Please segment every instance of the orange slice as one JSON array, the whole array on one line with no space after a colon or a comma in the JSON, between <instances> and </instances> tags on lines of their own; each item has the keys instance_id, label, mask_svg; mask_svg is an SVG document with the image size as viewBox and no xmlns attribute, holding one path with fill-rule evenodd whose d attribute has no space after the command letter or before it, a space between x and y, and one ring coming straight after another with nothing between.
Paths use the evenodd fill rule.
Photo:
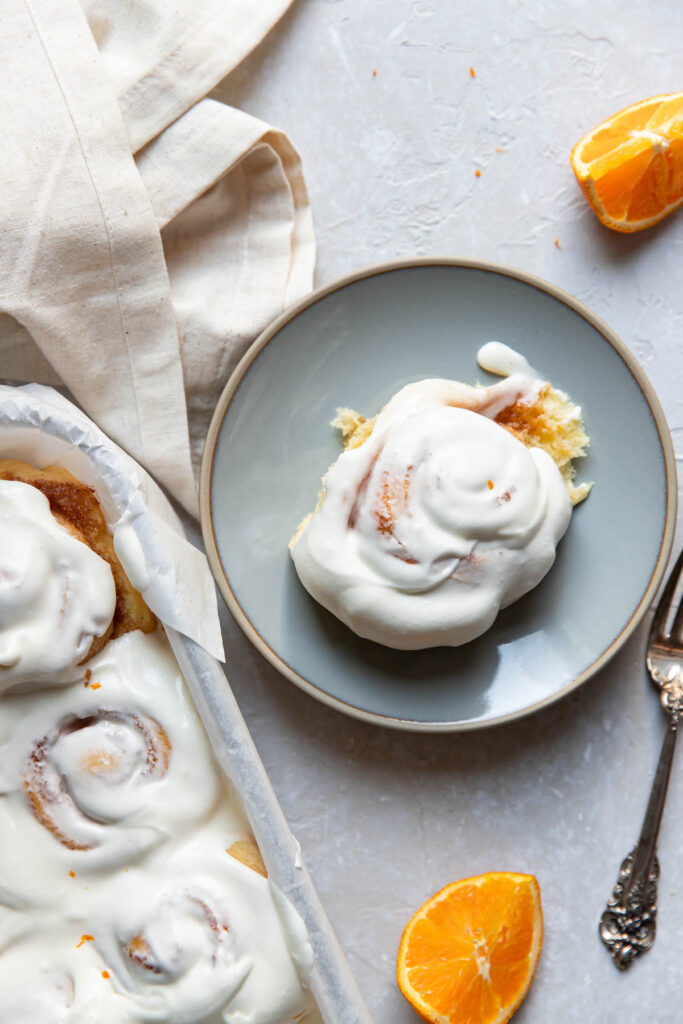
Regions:
<instances>
[{"instance_id":1,"label":"orange slice","mask_svg":"<svg viewBox=\"0 0 683 1024\"><path fill-rule=\"evenodd\" d=\"M637 103L613 115L586 134L573 148L570 160L580 185L594 212L605 225L620 232L634 232L655 224L670 213L683 202L683 92L654 97Z\"/></svg>"},{"instance_id":2,"label":"orange slice","mask_svg":"<svg viewBox=\"0 0 683 1024\"><path fill-rule=\"evenodd\" d=\"M400 990L423 1019L434 1024L502 1024L510 1018L523 1000L533 979L541 949L543 928L539 885L532 875L497 872L458 881L442 889L420 908L405 928L398 951L397 978Z\"/></svg>"}]
</instances>

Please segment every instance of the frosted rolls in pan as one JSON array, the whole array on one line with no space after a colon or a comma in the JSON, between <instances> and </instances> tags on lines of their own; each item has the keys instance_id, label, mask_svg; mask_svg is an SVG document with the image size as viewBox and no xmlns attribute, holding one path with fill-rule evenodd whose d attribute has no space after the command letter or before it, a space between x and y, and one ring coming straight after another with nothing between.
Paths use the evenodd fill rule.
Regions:
<instances>
[{"instance_id":1,"label":"frosted rolls in pan","mask_svg":"<svg viewBox=\"0 0 683 1024\"><path fill-rule=\"evenodd\" d=\"M0 900L5 944L0 954L0 977L7 976L0 1007L64 1003L66 1016L54 1016L58 1024L103 1019L87 1015L90 1000L106 1000L108 1022L162 1021L166 1024L202 1024L215 1021L284 1024L313 1007L298 975L297 963L310 968L310 952L302 924L290 908L286 918L260 863L249 825L217 769L205 735L164 635L134 631L109 643L75 684L37 694L5 695L0 704ZM23 952L39 959L14 975L7 965ZM57 921L49 946L34 938ZM259 871L243 863L245 847L252 849Z\"/></svg>"},{"instance_id":2,"label":"frosted rolls in pan","mask_svg":"<svg viewBox=\"0 0 683 1024\"><path fill-rule=\"evenodd\" d=\"M180 525L154 482L73 406L52 390L31 385L23 388L0 387L0 476L23 472L47 491L54 511L52 485L67 479L99 500L106 535L91 543L112 568L118 597L112 633L91 646L90 657L62 675L8 689L0 699L0 834L14 838L0 849L0 1017L21 1024L125 1024L149 1019L197 1024L294 1024L321 1024L321 1013L308 988L312 983L327 1020L366 1019L366 1013L297 851L216 657L222 652L214 585L204 556L184 539ZM179 882L195 893L200 882L229 920L230 940L221 942L221 964L229 952L245 976L237 991L215 1011L188 1005L181 980L212 946L191 892L179 896ZM179 658L192 693L216 725L209 741L174 657ZM134 885L150 898L138 901L139 918L126 917L123 897ZM32 711L52 709L23 731L3 728L11 708L14 725L28 716L31 699ZM259 842L273 873L269 879L244 808L258 824ZM125 951L117 972L106 962L116 943ZM205 995L212 1006L223 997L207 981ZM152 612L170 629L173 656ZM186 796L174 802L172 792L185 778ZM117 685L126 702L113 701ZM147 969L144 942L153 953ZM242 896L224 900L227 889Z\"/></svg>"}]
</instances>

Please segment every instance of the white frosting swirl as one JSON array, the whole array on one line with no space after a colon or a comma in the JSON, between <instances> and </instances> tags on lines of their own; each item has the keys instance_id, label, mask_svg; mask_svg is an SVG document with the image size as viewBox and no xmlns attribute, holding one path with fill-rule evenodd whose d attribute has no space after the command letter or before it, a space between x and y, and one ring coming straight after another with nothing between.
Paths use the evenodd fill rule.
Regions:
<instances>
[{"instance_id":1,"label":"white frosting swirl","mask_svg":"<svg viewBox=\"0 0 683 1024\"><path fill-rule=\"evenodd\" d=\"M290 954L282 938L282 924L267 880L227 855L221 843L219 831L211 824L182 845L150 862L145 871L130 871L111 893L102 890L93 934L96 946L112 974L114 988L129 999L136 1020L180 1024L204 1020L211 1014L222 1013L222 1020L258 1024L276 1024L302 1008L300 983Z\"/></svg>"},{"instance_id":2,"label":"white frosting swirl","mask_svg":"<svg viewBox=\"0 0 683 1024\"><path fill-rule=\"evenodd\" d=\"M0 1023L39 1024L286 1024L304 1019L320 1022L296 968L309 962L309 943L292 926L293 909L284 915L269 880L236 859L241 857L259 867L251 827L218 765L164 634L132 631L110 642L78 669L95 636L104 635L114 613L116 597L110 566L52 516L47 498L36 488L20 482L0 481Z\"/></svg>"},{"instance_id":3,"label":"white frosting swirl","mask_svg":"<svg viewBox=\"0 0 683 1024\"><path fill-rule=\"evenodd\" d=\"M38 702L32 694L4 696L0 710L0 796L0 828L12 832L13 842L0 852L0 884L6 871L13 879L15 892L59 895L71 867L78 873L99 871L106 865L135 862L145 852L213 815L224 792L201 726L186 697L182 677L161 633L147 635L135 630L110 643L89 662L89 679L72 686L42 693Z\"/></svg>"},{"instance_id":4,"label":"white frosting swirl","mask_svg":"<svg viewBox=\"0 0 683 1024\"><path fill-rule=\"evenodd\" d=\"M41 926L27 917L24 932L7 943L0 956L0 1021L15 1024L99 1024L129 1021L123 1001L115 992L109 980L101 974L106 968L92 943L84 943L79 949L77 928Z\"/></svg>"},{"instance_id":5,"label":"white frosting swirl","mask_svg":"<svg viewBox=\"0 0 683 1024\"><path fill-rule=\"evenodd\" d=\"M445 380L427 380L403 387L380 413L366 442L341 454L326 476L324 500L292 547L292 557L302 583L315 598L361 636L401 650L467 643L490 627L500 609L520 597L540 581L554 561L556 545L568 526L572 507L564 481L552 458L540 449L529 449L493 420L498 413L518 399L532 403L538 395L538 383L518 374L486 389Z\"/></svg>"},{"instance_id":6,"label":"white frosting swirl","mask_svg":"<svg viewBox=\"0 0 683 1024\"><path fill-rule=\"evenodd\" d=\"M102 635L110 624L115 610L116 594L111 570L107 562L74 536L52 516L47 498L37 488L21 482L0 480L0 671L0 692L21 683L45 685L64 681L64 673L72 669L86 657L94 638Z\"/></svg>"},{"instance_id":7,"label":"white frosting swirl","mask_svg":"<svg viewBox=\"0 0 683 1024\"><path fill-rule=\"evenodd\" d=\"M111 642L88 663L90 675L62 688L0 697L0 1019L19 1024L141 1024L148 1021L170 1024L287 1024L295 1019L320 1020L298 976L296 963L305 963L311 947L284 916L270 881L228 853L252 835L249 823L218 770L206 736L164 635L131 632Z\"/></svg>"}]
</instances>

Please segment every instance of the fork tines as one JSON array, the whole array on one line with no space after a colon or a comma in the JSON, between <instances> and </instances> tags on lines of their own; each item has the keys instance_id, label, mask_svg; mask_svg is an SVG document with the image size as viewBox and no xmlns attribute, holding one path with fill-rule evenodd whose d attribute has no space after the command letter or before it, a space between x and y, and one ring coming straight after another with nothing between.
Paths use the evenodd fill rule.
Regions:
<instances>
[{"instance_id":1,"label":"fork tines","mask_svg":"<svg viewBox=\"0 0 683 1024\"><path fill-rule=\"evenodd\" d=\"M666 632L666 624L673 605L674 599L683 575L683 550L682 550L670 575L656 609L650 630L649 637L650 644L665 644L671 642L679 644L683 643L683 600L680 601L669 633Z\"/></svg>"}]
</instances>

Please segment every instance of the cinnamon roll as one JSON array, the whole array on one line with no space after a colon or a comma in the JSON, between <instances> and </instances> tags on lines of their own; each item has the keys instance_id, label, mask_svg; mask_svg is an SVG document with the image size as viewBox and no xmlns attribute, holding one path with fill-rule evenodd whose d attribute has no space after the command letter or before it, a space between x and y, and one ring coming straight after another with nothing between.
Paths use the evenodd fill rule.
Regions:
<instances>
[{"instance_id":1,"label":"cinnamon roll","mask_svg":"<svg viewBox=\"0 0 683 1024\"><path fill-rule=\"evenodd\" d=\"M0 952L0 1021L10 1024L90 1024L106 1020L110 1024L123 1024L131 1019L125 1015L125 1005L113 989L107 977L106 965L91 942L78 949L77 928L38 926L38 922L29 922L32 926L22 935L5 944Z\"/></svg>"},{"instance_id":2,"label":"cinnamon roll","mask_svg":"<svg viewBox=\"0 0 683 1024\"><path fill-rule=\"evenodd\" d=\"M138 809L140 798L134 784L153 785L167 774L170 757L170 741L163 727L151 716L101 706L84 715L68 715L59 722L51 732L36 742L24 773L24 786L34 817L70 850L90 850L106 841L108 824L130 818Z\"/></svg>"},{"instance_id":3,"label":"cinnamon roll","mask_svg":"<svg viewBox=\"0 0 683 1024\"><path fill-rule=\"evenodd\" d=\"M248 1020L253 1024L280 1024L311 1007L305 997L292 956L282 942L282 921L268 881L220 850L220 831L209 826L164 858L156 854L148 872L132 871L113 890L101 892L93 933L95 946L110 972L114 989L129 999L136 1020L181 1024L191 1021L222 1020L229 1024Z\"/></svg>"},{"instance_id":4,"label":"cinnamon roll","mask_svg":"<svg viewBox=\"0 0 683 1024\"><path fill-rule=\"evenodd\" d=\"M121 568L94 492L57 467L37 471L24 464L0 460L0 969L0 1024L143 1024L146 1020L169 1024L285 1024L321 1022L298 971L310 969L310 951L302 922L271 884L243 808L219 768L166 637Z\"/></svg>"},{"instance_id":5,"label":"cinnamon roll","mask_svg":"<svg viewBox=\"0 0 683 1024\"><path fill-rule=\"evenodd\" d=\"M203 730L186 694L181 675L163 636L133 632L109 643L106 649L89 662L88 677L69 687L44 692L39 702L31 695L4 696L0 718L0 797L0 825L14 840L0 847L0 882L10 874L21 891L61 893L68 890L68 870L73 869L78 877L115 865L136 863L149 850L216 816L223 821L222 803L227 795L206 742ZM243 816L233 812L225 832L227 846L249 834ZM22 866L30 846L32 881Z\"/></svg>"},{"instance_id":6,"label":"cinnamon roll","mask_svg":"<svg viewBox=\"0 0 683 1024\"><path fill-rule=\"evenodd\" d=\"M571 458L583 453L587 442L579 408L535 375L518 372L487 389L436 378L407 385L370 422L350 410L342 410L335 424L341 428L346 448L326 474L316 511L304 520L289 545L298 576L311 595L361 636L400 650L463 644L487 631L499 611L538 584L554 562L556 546L569 524L572 503L585 497L588 487L574 488Z\"/></svg>"},{"instance_id":7,"label":"cinnamon roll","mask_svg":"<svg viewBox=\"0 0 683 1024\"><path fill-rule=\"evenodd\" d=\"M152 631L157 622L140 595L132 588L114 551L113 542L95 493L59 466L38 470L17 460L0 460L0 530L4 541L0 548L0 692L24 683L43 685L67 681L75 667L101 651L107 640L134 629Z\"/></svg>"}]
</instances>

